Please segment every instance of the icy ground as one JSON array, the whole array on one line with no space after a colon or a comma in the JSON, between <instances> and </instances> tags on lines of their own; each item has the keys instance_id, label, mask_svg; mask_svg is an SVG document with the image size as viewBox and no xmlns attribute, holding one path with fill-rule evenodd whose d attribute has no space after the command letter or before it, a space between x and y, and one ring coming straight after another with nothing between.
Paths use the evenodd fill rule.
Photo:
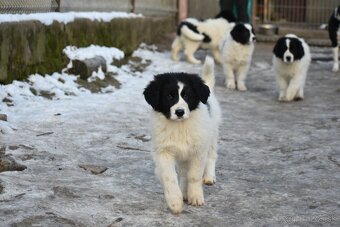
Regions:
<instances>
[{"instance_id":1,"label":"icy ground","mask_svg":"<svg viewBox=\"0 0 340 227\"><path fill-rule=\"evenodd\" d=\"M247 83L248 92L229 91L223 85L222 66L216 65L217 88L216 93L223 111L223 122L221 126L219 144L219 156L217 164L217 183L213 186L205 186L205 205L201 207L184 206L184 213L177 216L170 213L165 203L161 187L153 172L154 166L150 156L151 146L148 122L150 108L143 99L142 91L154 74L171 71L200 72L201 66L191 65L183 61L176 63L171 60L169 51L159 52L145 46L136 51L135 55L153 62L142 72L131 70L131 64L116 68L117 78L122 84L120 89L110 89L110 93L91 94L88 90L77 88L74 76L55 74L46 78L36 75L31 78L39 78L39 86L33 81L0 87L0 98L12 91L12 107L1 102L0 113L8 114L8 122L1 122L0 142L5 148L5 152L28 169L21 171L9 171L0 173L0 182L5 189L0 196L0 225L29 226L329 226L340 226L340 73L331 73L331 62L313 62L309 71L305 92L305 100L301 102L285 103L277 102L276 84L271 67L271 44L258 43L255 52ZM52 100L32 95L29 88L43 89L42 83L56 89L56 95ZM98 175L79 166L93 165L108 169ZM327 49L312 49L315 54L323 56L331 54ZM201 51L197 54L203 59L207 52Z\"/></svg>"}]
</instances>

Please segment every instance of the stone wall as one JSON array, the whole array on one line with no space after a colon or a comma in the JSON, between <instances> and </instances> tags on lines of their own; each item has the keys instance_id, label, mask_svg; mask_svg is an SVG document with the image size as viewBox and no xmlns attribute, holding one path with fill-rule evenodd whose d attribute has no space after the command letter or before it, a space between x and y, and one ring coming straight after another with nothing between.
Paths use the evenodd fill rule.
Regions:
<instances>
[{"instance_id":1,"label":"stone wall","mask_svg":"<svg viewBox=\"0 0 340 227\"><path fill-rule=\"evenodd\" d=\"M130 55L139 45L141 42L152 43L159 41L167 34L175 30L175 23L174 18L149 18L144 18L115 19L110 22L105 22L91 21L87 19L77 19L71 23L65 24L54 22L51 26L47 26L37 21L32 21L16 23L0 23L0 84L10 83L14 80L22 80L35 73L46 74L59 71L65 67L68 61L61 51L68 45L74 45L78 47L85 47L91 44L116 47L122 50L126 55Z\"/></svg>"}]
</instances>

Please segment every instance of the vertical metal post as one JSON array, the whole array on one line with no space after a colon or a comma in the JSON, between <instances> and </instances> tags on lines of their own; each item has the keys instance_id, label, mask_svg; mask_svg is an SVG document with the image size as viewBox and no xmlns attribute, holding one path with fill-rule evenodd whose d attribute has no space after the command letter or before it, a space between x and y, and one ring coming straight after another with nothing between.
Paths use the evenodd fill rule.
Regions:
<instances>
[{"instance_id":1,"label":"vertical metal post","mask_svg":"<svg viewBox=\"0 0 340 227\"><path fill-rule=\"evenodd\" d=\"M135 0L130 0L131 8L130 12L133 13L135 13Z\"/></svg>"},{"instance_id":2,"label":"vertical metal post","mask_svg":"<svg viewBox=\"0 0 340 227\"><path fill-rule=\"evenodd\" d=\"M256 23L257 21L256 22L257 14L257 1L255 0L256 1L252 1L252 8L251 19L250 21L254 27L254 29L257 25Z\"/></svg>"},{"instance_id":3,"label":"vertical metal post","mask_svg":"<svg viewBox=\"0 0 340 227\"><path fill-rule=\"evenodd\" d=\"M179 10L178 16L178 20L181 21L187 18L188 14L188 0L179 0L178 9L179 7L178 12Z\"/></svg>"},{"instance_id":4,"label":"vertical metal post","mask_svg":"<svg viewBox=\"0 0 340 227\"><path fill-rule=\"evenodd\" d=\"M56 0L57 4L57 9L54 11L59 12L60 12L60 8L61 0Z\"/></svg>"}]
</instances>

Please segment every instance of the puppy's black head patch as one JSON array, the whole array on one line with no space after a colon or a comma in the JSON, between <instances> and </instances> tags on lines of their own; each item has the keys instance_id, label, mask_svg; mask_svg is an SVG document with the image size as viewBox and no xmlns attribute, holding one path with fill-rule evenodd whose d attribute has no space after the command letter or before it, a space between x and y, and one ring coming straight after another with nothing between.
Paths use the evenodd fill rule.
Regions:
<instances>
[{"instance_id":1,"label":"puppy's black head patch","mask_svg":"<svg viewBox=\"0 0 340 227\"><path fill-rule=\"evenodd\" d=\"M186 103L190 111L197 109L200 102L206 104L210 93L209 89L198 75L194 74L180 73L163 73L155 76L153 81L151 81L144 91L144 96L147 103L151 105L154 110L161 113L168 118L170 118L171 110L169 109L181 101Z\"/></svg>"},{"instance_id":2,"label":"puppy's black head patch","mask_svg":"<svg viewBox=\"0 0 340 227\"><path fill-rule=\"evenodd\" d=\"M249 24L237 23L234 27L230 32L231 36L235 41L244 45L248 44L253 41L255 41L255 33L252 26Z\"/></svg>"},{"instance_id":3,"label":"puppy's black head patch","mask_svg":"<svg viewBox=\"0 0 340 227\"><path fill-rule=\"evenodd\" d=\"M291 62L302 59L304 55L304 50L302 42L297 38L291 37L281 37L276 43L273 50L274 55L284 61L286 60L284 56L290 55L288 56L292 55L292 57Z\"/></svg>"}]
</instances>

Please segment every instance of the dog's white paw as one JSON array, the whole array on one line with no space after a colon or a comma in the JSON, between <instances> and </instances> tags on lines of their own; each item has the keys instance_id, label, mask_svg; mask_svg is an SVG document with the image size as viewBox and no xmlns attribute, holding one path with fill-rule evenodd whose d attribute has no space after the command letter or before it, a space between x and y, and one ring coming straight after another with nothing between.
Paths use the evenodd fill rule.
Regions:
<instances>
[{"instance_id":1,"label":"dog's white paw","mask_svg":"<svg viewBox=\"0 0 340 227\"><path fill-rule=\"evenodd\" d=\"M289 102L293 100L295 96L295 93L289 92L288 92L284 100L285 101Z\"/></svg>"},{"instance_id":2,"label":"dog's white paw","mask_svg":"<svg viewBox=\"0 0 340 227\"><path fill-rule=\"evenodd\" d=\"M332 70L334 72L338 72L339 70L339 65L338 64L334 64Z\"/></svg>"},{"instance_id":3,"label":"dog's white paw","mask_svg":"<svg viewBox=\"0 0 340 227\"><path fill-rule=\"evenodd\" d=\"M228 81L226 85L227 88L230 89L234 90L236 87L235 82L233 81Z\"/></svg>"},{"instance_id":4,"label":"dog's white paw","mask_svg":"<svg viewBox=\"0 0 340 227\"><path fill-rule=\"evenodd\" d=\"M177 198L171 198L167 199L167 202L168 206L172 213L177 214L181 213L183 209L183 199L180 199L176 197Z\"/></svg>"},{"instance_id":5,"label":"dog's white paw","mask_svg":"<svg viewBox=\"0 0 340 227\"><path fill-rule=\"evenodd\" d=\"M213 176L204 176L203 179L203 184L208 185L214 185L216 182L216 178Z\"/></svg>"},{"instance_id":6,"label":"dog's white paw","mask_svg":"<svg viewBox=\"0 0 340 227\"><path fill-rule=\"evenodd\" d=\"M195 206L200 206L204 204L204 198L203 193L194 193L188 196L188 204Z\"/></svg>"},{"instance_id":7,"label":"dog's white paw","mask_svg":"<svg viewBox=\"0 0 340 227\"><path fill-rule=\"evenodd\" d=\"M247 89L247 88L244 83L239 83L237 87L239 91L246 91Z\"/></svg>"}]
</instances>

